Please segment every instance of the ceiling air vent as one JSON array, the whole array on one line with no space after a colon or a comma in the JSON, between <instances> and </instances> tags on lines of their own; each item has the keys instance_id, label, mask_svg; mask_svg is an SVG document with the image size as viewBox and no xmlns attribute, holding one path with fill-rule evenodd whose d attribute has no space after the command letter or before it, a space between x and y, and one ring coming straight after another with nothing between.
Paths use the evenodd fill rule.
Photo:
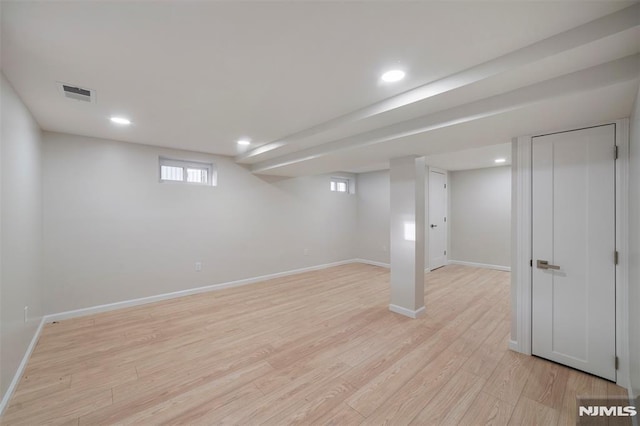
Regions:
<instances>
[{"instance_id":1,"label":"ceiling air vent","mask_svg":"<svg viewBox=\"0 0 640 426\"><path fill-rule=\"evenodd\" d=\"M67 98L79 101L95 103L95 91L91 89L79 87L74 85L58 82L57 81L58 88L61 93Z\"/></svg>"}]
</instances>

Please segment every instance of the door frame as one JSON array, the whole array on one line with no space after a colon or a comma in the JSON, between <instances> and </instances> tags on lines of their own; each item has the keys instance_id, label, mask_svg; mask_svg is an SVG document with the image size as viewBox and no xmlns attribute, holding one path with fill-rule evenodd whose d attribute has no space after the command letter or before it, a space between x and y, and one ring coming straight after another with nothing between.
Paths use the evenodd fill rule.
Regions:
<instances>
[{"instance_id":1,"label":"door frame","mask_svg":"<svg viewBox=\"0 0 640 426\"><path fill-rule=\"evenodd\" d=\"M450 224L449 215L449 174L447 170L442 169L430 166L428 166L426 172L426 180L425 189L426 193L425 202L425 228L426 232L425 245L425 271L428 272L432 271L431 262L430 237L430 210L430 182L431 172L439 173L444 175L445 182L446 186L444 206L446 219L445 234L445 245L446 249L445 262L444 266L449 265L449 255L450 251L449 242L449 228Z\"/></svg>"},{"instance_id":2,"label":"door frame","mask_svg":"<svg viewBox=\"0 0 640 426\"><path fill-rule=\"evenodd\" d=\"M512 256L511 287L511 304L512 308L510 349L531 356L532 336L532 269L530 265L532 254L532 137L610 124L615 124L615 143L618 148L615 182L616 190L616 249L619 254L618 263L615 268L616 272L616 355L618 359L617 384L629 389L629 345L628 338L629 332L628 301L628 231L629 227L628 208L629 119L625 118L572 129L563 129L512 138Z\"/></svg>"}]
</instances>

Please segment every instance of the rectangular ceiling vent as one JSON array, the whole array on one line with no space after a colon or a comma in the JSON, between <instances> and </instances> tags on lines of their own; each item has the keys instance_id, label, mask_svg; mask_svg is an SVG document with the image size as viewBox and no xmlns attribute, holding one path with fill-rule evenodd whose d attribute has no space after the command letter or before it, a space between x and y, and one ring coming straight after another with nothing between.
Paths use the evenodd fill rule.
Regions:
<instances>
[{"instance_id":1,"label":"rectangular ceiling vent","mask_svg":"<svg viewBox=\"0 0 640 426\"><path fill-rule=\"evenodd\" d=\"M79 101L87 102L91 103L95 103L96 94L94 90L73 85L59 82L57 82L58 90L67 98Z\"/></svg>"}]
</instances>

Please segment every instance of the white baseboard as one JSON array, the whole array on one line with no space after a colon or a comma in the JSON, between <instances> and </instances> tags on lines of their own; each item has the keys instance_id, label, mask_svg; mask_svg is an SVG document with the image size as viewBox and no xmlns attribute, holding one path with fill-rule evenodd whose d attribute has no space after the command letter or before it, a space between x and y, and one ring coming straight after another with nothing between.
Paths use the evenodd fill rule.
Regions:
<instances>
[{"instance_id":1,"label":"white baseboard","mask_svg":"<svg viewBox=\"0 0 640 426\"><path fill-rule=\"evenodd\" d=\"M354 259L355 262L360 263L376 266L377 266L389 269L390 268L390 264L366 259L362 259L358 258L359 259ZM424 271L426 273L427 273L431 272L430 268L426 267Z\"/></svg>"},{"instance_id":2,"label":"white baseboard","mask_svg":"<svg viewBox=\"0 0 640 426\"><path fill-rule=\"evenodd\" d=\"M517 341L511 340L509 340L508 346L510 350L517 352L519 352L518 348L518 344Z\"/></svg>"},{"instance_id":3,"label":"white baseboard","mask_svg":"<svg viewBox=\"0 0 640 426\"><path fill-rule=\"evenodd\" d=\"M448 260L448 264L462 265L467 266L483 268L496 270L510 272L512 267L506 266L496 265L480 263L471 262L455 260Z\"/></svg>"},{"instance_id":4,"label":"white baseboard","mask_svg":"<svg viewBox=\"0 0 640 426\"><path fill-rule=\"evenodd\" d=\"M424 306L416 310L412 310L393 304L389 304L389 310L396 313L412 318L419 318L425 314L426 310Z\"/></svg>"},{"instance_id":5,"label":"white baseboard","mask_svg":"<svg viewBox=\"0 0 640 426\"><path fill-rule=\"evenodd\" d=\"M390 264L366 259L358 259L360 258L352 260L354 261L354 262L366 264L386 268L390 268Z\"/></svg>"},{"instance_id":6,"label":"white baseboard","mask_svg":"<svg viewBox=\"0 0 640 426\"><path fill-rule=\"evenodd\" d=\"M117 302L85 308L58 313L46 315L44 317L45 322L59 321L94 314L161 301L164 300L187 296L207 292L242 286L276 278L317 270L325 269L331 267L360 262L357 258L292 270L234 281L161 294L157 295Z\"/></svg>"},{"instance_id":7,"label":"white baseboard","mask_svg":"<svg viewBox=\"0 0 640 426\"><path fill-rule=\"evenodd\" d=\"M0 403L0 416L2 415L9 401L16 389L23 374L32 353L40 336L42 329L45 323L45 318L43 317L40 322L38 327L26 351L11 382Z\"/></svg>"}]
</instances>

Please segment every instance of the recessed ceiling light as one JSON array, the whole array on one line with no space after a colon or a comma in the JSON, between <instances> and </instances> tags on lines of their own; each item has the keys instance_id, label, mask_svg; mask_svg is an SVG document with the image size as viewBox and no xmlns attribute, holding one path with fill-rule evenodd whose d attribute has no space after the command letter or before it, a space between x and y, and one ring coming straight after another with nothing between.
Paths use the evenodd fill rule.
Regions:
<instances>
[{"instance_id":1,"label":"recessed ceiling light","mask_svg":"<svg viewBox=\"0 0 640 426\"><path fill-rule=\"evenodd\" d=\"M381 77L382 80L386 82L396 82L403 79L405 76L405 72L401 70L392 70L385 72Z\"/></svg>"},{"instance_id":2,"label":"recessed ceiling light","mask_svg":"<svg viewBox=\"0 0 640 426\"><path fill-rule=\"evenodd\" d=\"M113 117L110 117L111 122L122 125L130 125L131 123L132 122L128 119L123 117L111 116Z\"/></svg>"},{"instance_id":3,"label":"recessed ceiling light","mask_svg":"<svg viewBox=\"0 0 640 426\"><path fill-rule=\"evenodd\" d=\"M504 158L498 158L494 160L496 164L497 163L502 163L506 162L506 159Z\"/></svg>"},{"instance_id":4,"label":"recessed ceiling light","mask_svg":"<svg viewBox=\"0 0 640 426\"><path fill-rule=\"evenodd\" d=\"M250 140L246 139L241 139L237 141L237 144L240 145L250 145Z\"/></svg>"}]
</instances>

